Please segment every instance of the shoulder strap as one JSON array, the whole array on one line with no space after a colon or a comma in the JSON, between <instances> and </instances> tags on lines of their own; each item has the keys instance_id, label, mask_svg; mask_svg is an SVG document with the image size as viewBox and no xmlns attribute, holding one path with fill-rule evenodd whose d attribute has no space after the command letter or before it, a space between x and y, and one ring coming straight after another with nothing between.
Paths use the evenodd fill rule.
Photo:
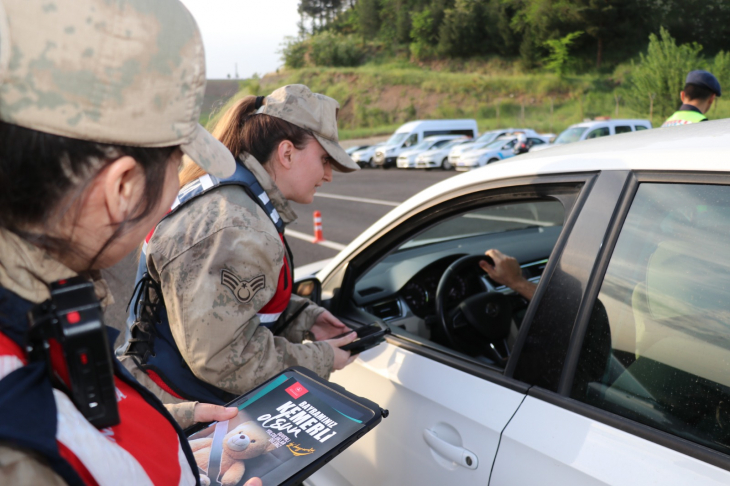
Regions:
<instances>
[{"instance_id":1,"label":"shoulder strap","mask_svg":"<svg viewBox=\"0 0 730 486\"><path fill-rule=\"evenodd\" d=\"M231 177L224 179L220 179L214 176L207 174L187 184L180 190L171 210L165 217L175 213L180 207L193 200L223 185L236 185L241 186L254 201L264 210L276 227L277 231L282 235L284 231L284 224L265 191L257 180L252 172L240 163L236 163L236 172Z\"/></svg>"}]
</instances>

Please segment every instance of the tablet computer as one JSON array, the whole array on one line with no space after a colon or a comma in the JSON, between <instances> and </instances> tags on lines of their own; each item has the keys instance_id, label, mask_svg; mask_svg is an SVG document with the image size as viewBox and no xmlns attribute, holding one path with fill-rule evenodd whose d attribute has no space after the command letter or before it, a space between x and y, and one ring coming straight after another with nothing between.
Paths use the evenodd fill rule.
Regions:
<instances>
[{"instance_id":1,"label":"tablet computer","mask_svg":"<svg viewBox=\"0 0 730 486\"><path fill-rule=\"evenodd\" d=\"M289 485L298 484L316 471L378 424L388 413L371 401L348 392L338 385L328 382L309 370L301 367L294 367L286 370L255 389L228 404L239 409L238 415L228 421L197 425L185 430L199 469L202 483L212 486L230 486L243 485L251 477L260 477L264 486Z\"/></svg>"}]
</instances>

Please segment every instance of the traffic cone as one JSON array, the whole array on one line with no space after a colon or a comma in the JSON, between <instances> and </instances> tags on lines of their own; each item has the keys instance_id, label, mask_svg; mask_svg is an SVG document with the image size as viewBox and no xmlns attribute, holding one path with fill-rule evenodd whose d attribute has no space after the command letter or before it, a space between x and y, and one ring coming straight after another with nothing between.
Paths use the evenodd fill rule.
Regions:
<instances>
[{"instance_id":1,"label":"traffic cone","mask_svg":"<svg viewBox=\"0 0 730 486\"><path fill-rule=\"evenodd\" d=\"M319 243L325 241L323 237L322 226L322 220L320 211L314 211L313 215L314 225L314 238L311 243Z\"/></svg>"}]
</instances>

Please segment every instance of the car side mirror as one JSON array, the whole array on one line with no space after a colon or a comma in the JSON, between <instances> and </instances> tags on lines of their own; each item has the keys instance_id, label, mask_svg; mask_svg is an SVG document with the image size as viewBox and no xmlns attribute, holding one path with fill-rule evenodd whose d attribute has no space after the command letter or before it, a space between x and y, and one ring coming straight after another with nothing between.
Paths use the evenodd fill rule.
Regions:
<instances>
[{"instance_id":1,"label":"car side mirror","mask_svg":"<svg viewBox=\"0 0 730 486\"><path fill-rule=\"evenodd\" d=\"M310 277L296 281L293 288L293 293L301 297L306 298L317 304L321 304L321 294L322 288L321 283L316 277Z\"/></svg>"}]
</instances>

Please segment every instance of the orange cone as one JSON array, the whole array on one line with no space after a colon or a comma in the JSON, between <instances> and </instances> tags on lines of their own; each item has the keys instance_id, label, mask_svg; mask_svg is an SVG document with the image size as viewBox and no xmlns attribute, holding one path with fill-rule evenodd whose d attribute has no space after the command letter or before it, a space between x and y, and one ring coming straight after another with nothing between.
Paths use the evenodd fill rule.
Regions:
<instances>
[{"instance_id":1,"label":"orange cone","mask_svg":"<svg viewBox=\"0 0 730 486\"><path fill-rule=\"evenodd\" d=\"M319 243L325 241L323 237L322 224L322 219L320 211L314 211L313 215L314 225L314 238L311 243Z\"/></svg>"}]
</instances>

